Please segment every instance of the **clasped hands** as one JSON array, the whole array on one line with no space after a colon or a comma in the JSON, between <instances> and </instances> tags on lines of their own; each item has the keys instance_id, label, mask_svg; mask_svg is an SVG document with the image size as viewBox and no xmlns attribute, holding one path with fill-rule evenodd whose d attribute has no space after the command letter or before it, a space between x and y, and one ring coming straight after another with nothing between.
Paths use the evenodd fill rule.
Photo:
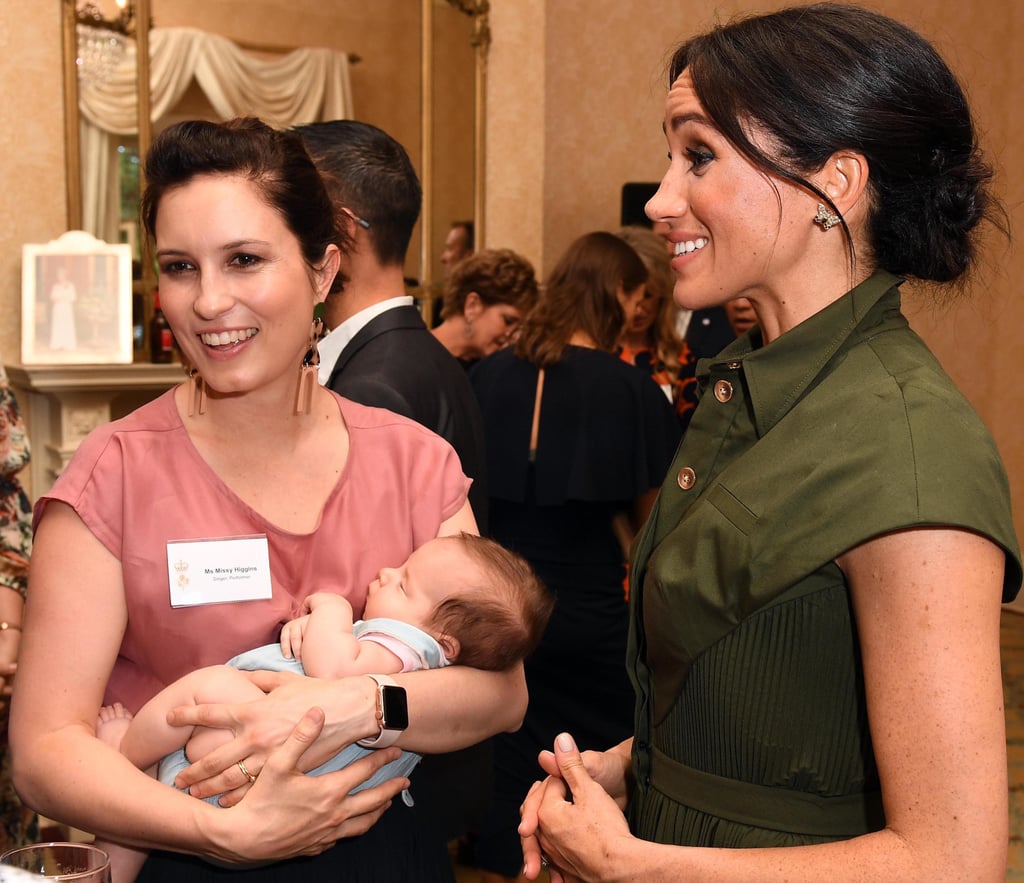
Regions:
<instances>
[{"instance_id":1,"label":"clasped hands","mask_svg":"<svg viewBox=\"0 0 1024 883\"><path fill-rule=\"evenodd\" d=\"M237 807L251 789L252 797L244 802L262 808L255 816L298 820L292 831L265 831L267 856L245 855L246 859L320 853L339 839L365 833L410 782L402 776L356 794L348 794L387 763L400 757L397 747L375 751L342 770L313 778L304 775L352 742L352 719L327 721L323 708L371 708L373 683L362 677L328 681L287 673L262 671L246 673L267 694L263 699L245 703L184 706L172 710L166 719L173 726L205 726L231 730L234 738L183 770L175 784L198 798L222 793L221 806ZM239 769L239 761L257 777L254 783Z\"/></svg>"},{"instance_id":2,"label":"clasped hands","mask_svg":"<svg viewBox=\"0 0 1024 883\"><path fill-rule=\"evenodd\" d=\"M630 774L629 741L606 752L586 751L581 754L570 734L563 733L556 738L553 751L542 751L537 759L549 778L533 784L521 808L522 820L519 827L524 857L524 876L535 880L546 867L554 883L572 883L576 881L598 881L618 848L633 840L624 814L627 798L627 780Z\"/></svg>"}]
</instances>

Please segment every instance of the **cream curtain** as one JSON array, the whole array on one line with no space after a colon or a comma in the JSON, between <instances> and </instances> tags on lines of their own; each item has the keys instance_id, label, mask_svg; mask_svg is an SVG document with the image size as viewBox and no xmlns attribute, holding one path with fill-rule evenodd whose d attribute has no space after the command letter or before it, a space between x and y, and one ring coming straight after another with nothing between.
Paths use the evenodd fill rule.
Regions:
<instances>
[{"instance_id":1,"label":"cream curtain","mask_svg":"<svg viewBox=\"0 0 1024 883\"><path fill-rule=\"evenodd\" d=\"M191 28L153 28L150 33L152 120L157 121L176 105L194 78L222 120L240 116L257 116L274 126L285 127L321 120L346 118L352 115L352 98L347 54L322 48L299 49L282 56L269 59L248 53L224 37ZM118 242L119 204L117 161L112 136L137 134L136 85L136 51L134 41L129 41L124 57L111 76L99 85L82 82L80 92L83 198L83 229L106 242Z\"/></svg>"}]
</instances>

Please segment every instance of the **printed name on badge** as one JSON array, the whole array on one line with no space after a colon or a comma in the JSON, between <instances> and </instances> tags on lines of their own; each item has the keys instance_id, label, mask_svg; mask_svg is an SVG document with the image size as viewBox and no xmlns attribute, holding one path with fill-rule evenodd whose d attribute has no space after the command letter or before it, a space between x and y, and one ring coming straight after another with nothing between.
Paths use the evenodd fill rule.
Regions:
<instances>
[{"instance_id":1,"label":"printed name on badge","mask_svg":"<svg viewBox=\"0 0 1024 883\"><path fill-rule=\"evenodd\" d=\"M265 535L176 541L167 542L167 557L171 607L182 607L253 600L270 599L272 595L268 542Z\"/></svg>"}]
</instances>

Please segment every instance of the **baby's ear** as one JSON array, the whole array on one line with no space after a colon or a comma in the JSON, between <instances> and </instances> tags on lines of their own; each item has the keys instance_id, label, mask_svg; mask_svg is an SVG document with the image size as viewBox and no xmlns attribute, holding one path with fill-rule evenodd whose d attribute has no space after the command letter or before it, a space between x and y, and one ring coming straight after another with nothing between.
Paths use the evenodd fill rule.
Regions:
<instances>
[{"instance_id":1,"label":"baby's ear","mask_svg":"<svg viewBox=\"0 0 1024 883\"><path fill-rule=\"evenodd\" d=\"M437 639L448 661L453 663L457 658L460 651L460 643L456 637L443 632Z\"/></svg>"}]
</instances>

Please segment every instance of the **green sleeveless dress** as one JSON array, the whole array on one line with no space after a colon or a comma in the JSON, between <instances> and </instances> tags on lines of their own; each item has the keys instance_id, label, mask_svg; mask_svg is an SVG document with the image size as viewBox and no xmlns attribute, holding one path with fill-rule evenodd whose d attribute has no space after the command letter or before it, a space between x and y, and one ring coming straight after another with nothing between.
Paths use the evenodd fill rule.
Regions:
<instances>
[{"instance_id":1,"label":"green sleeveless dress","mask_svg":"<svg viewBox=\"0 0 1024 883\"><path fill-rule=\"evenodd\" d=\"M952 526L987 536L1007 552L1003 600L1011 600L1021 584L1021 557L1012 524L1006 474L987 429L900 313L899 279L881 272L765 347L755 330L700 366L701 400L634 554L629 667L638 698L633 763L637 787L629 808L633 833L657 842L724 847L795 845L847 838L880 829L885 823L867 716L859 645L846 584L834 560L842 553L880 534L921 525Z\"/></svg>"}]
</instances>

